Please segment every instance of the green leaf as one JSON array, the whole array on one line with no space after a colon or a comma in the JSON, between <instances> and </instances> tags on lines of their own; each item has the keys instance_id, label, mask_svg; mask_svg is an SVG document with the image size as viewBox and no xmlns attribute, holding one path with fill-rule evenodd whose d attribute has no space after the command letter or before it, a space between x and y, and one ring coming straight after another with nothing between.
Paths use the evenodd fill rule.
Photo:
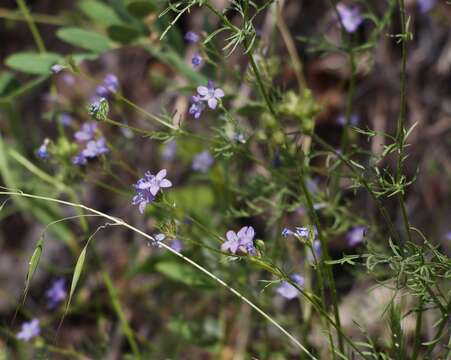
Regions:
<instances>
[{"instance_id":1,"label":"green leaf","mask_svg":"<svg viewBox=\"0 0 451 360\"><path fill-rule=\"evenodd\" d=\"M127 3L126 7L129 13L136 17L141 18L142 18L148 15L149 13L157 11L157 8L155 4L149 0L139 0L137 1L133 0L128 2Z\"/></svg>"},{"instance_id":2,"label":"green leaf","mask_svg":"<svg viewBox=\"0 0 451 360\"><path fill-rule=\"evenodd\" d=\"M136 29L126 25L113 25L108 27L107 31L110 38L111 39L122 44L128 44L139 37L140 36L140 32L136 30Z\"/></svg>"},{"instance_id":3,"label":"green leaf","mask_svg":"<svg viewBox=\"0 0 451 360\"><path fill-rule=\"evenodd\" d=\"M13 73L8 71L3 71L5 72L0 73L0 95L5 96L3 95L7 94L19 85L20 85L15 78L14 74Z\"/></svg>"},{"instance_id":4,"label":"green leaf","mask_svg":"<svg viewBox=\"0 0 451 360\"><path fill-rule=\"evenodd\" d=\"M155 267L157 271L161 273L169 278L174 281L179 282L191 286L209 289L215 288L211 281L207 277L191 266L187 264L182 263L178 261L171 260L167 260L158 262Z\"/></svg>"},{"instance_id":5,"label":"green leaf","mask_svg":"<svg viewBox=\"0 0 451 360\"><path fill-rule=\"evenodd\" d=\"M44 238L42 235L40 239L38 242L30 260L26 277L23 302L24 301L25 301L31 282L31 281L39 263L42 252L44 240Z\"/></svg>"},{"instance_id":6,"label":"green leaf","mask_svg":"<svg viewBox=\"0 0 451 360\"><path fill-rule=\"evenodd\" d=\"M118 24L121 24L121 20L114 11L110 7L103 3L98 1L92 0L83 0L79 5L82 12L91 19L100 24L107 26Z\"/></svg>"},{"instance_id":7,"label":"green leaf","mask_svg":"<svg viewBox=\"0 0 451 360\"><path fill-rule=\"evenodd\" d=\"M57 37L62 40L68 43L97 53L101 53L106 51L112 48L112 47L108 38L100 34L80 28L74 27L65 27L67 28L62 28L57 31Z\"/></svg>"},{"instance_id":8,"label":"green leaf","mask_svg":"<svg viewBox=\"0 0 451 360\"><path fill-rule=\"evenodd\" d=\"M39 75L45 75L50 73L51 66L57 63L62 61L63 57L56 53L43 53L43 54L32 52L21 52L10 55L5 59L5 64L11 68L25 73Z\"/></svg>"}]
</instances>

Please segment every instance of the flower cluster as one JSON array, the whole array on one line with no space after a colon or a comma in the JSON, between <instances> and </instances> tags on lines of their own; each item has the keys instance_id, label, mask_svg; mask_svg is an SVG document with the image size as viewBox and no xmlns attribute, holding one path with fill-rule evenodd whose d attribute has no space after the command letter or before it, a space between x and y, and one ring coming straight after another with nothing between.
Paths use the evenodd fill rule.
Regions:
<instances>
[{"instance_id":1,"label":"flower cluster","mask_svg":"<svg viewBox=\"0 0 451 360\"><path fill-rule=\"evenodd\" d=\"M99 156L108 152L109 150L103 137L96 138L97 130L97 124L92 122L82 124L81 129L74 134L74 138L81 144L84 145L82 149L76 156L72 158L72 163L76 165L85 165L89 159L93 159Z\"/></svg>"},{"instance_id":2,"label":"flower cluster","mask_svg":"<svg viewBox=\"0 0 451 360\"><path fill-rule=\"evenodd\" d=\"M148 170L145 174L143 178L139 179L137 183L134 186L137 194L133 197L132 202L133 205L138 205L139 212L143 213L147 205L152 202L157 194L161 188L168 188L172 186L171 180L166 179L167 172L166 169L162 169L155 175L151 174Z\"/></svg>"},{"instance_id":3,"label":"flower cluster","mask_svg":"<svg viewBox=\"0 0 451 360\"><path fill-rule=\"evenodd\" d=\"M257 255L257 252L253 242L255 234L255 231L252 226L245 226L240 229L237 233L231 230L226 233L227 240L221 245L221 251L230 253L234 255L243 255L247 254L253 256Z\"/></svg>"},{"instance_id":4,"label":"flower cluster","mask_svg":"<svg viewBox=\"0 0 451 360\"><path fill-rule=\"evenodd\" d=\"M97 120L102 121L102 120L106 120L108 115L109 109L109 105L107 99L102 97L97 99L90 104L88 108L88 113Z\"/></svg>"},{"instance_id":5,"label":"flower cluster","mask_svg":"<svg viewBox=\"0 0 451 360\"><path fill-rule=\"evenodd\" d=\"M189 113L194 116L195 119L197 119L201 116L202 112L206 107L207 104L210 109L215 110L221 98L225 96L224 92L222 89L214 87L214 83L209 79L207 86L199 86L197 89L197 95L192 96L192 104L189 110Z\"/></svg>"},{"instance_id":6,"label":"flower cluster","mask_svg":"<svg viewBox=\"0 0 451 360\"><path fill-rule=\"evenodd\" d=\"M102 84L96 87L96 95L100 97L101 98L107 98L112 96L118 91L119 87L119 82L117 76L113 74L107 74L104 79Z\"/></svg>"},{"instance_id":7,"label":"flower cluster","mask_svg":"<svg viewBox=\"0 0 451 360\"><path fill-rule=\"evenodd\" d=\"M337 5L337 11L340 17L341 22L345 30L350 33L355 32L364 20L357 7L349 7L341 3Z\"/></svg>"},{"instance_id":8,"label":"flower cluster","mask_svg":"<svg viewBox=\"0 0 451 360\"><path fill-rule=\"evenodd\" d=\"M298 289L287 281L283 281L281 285L277 288L276 292L281 296L289 300L296 298L299 294L299 293ZM290 275L290 279L297 284L302 288L304 287L305 281L305 280L301 275L297 274Z\"/></svg>"},{"instance_id":9,"label":"flower cluster","mask_svg":"<svg viewBox=\"0 0 451 360\"><path fill-rule=\"evenodd\" d=\"M66 298L67 294L65 287L65 280L63 279L57 279L59 280L54 281L51 287L47 290L45 294L49 302L47 306L51 309L55 308L56 306Z\"/></svg>"},{"instance_id":10,"label":"flower cluster","mask_svg":"<svg viewBox=\"0 0 451 360\"><path fill-rule=\"evenodd\" d=\"M197 154L194 158L192 164L192 169L199 172L206 173L213 164L214 162L213 156L207 151L203 151L203 152Z\"/></svg>"},{"instance_id":11,"label":"flower cluster","mask_svg":"<svg viewBox=\"0 0 451 360\"><path fill-rule=\"evenodd\" d=\"M40 335L40 329L39 320L37 319L32 319L32 320L28 322L24 322L21 327L21 331L16 335L18 339L25 341L29 341L34 338Z\"/></svg>"},{"instance_id":12,"label":"flower cluster","mask_svg":"<svg viewBox=\"0 0 451 360\"><path fill-rule=\"evenodd\" d=\"M199 42L200 38L200 36L196 33L192 31L190 31L185 34L185 40L190 43L195 44ZM192 65L194 68L198 67L202 64L203 60L200 54L199 53L195 53L191 60Z\"/></svg>"}]
</instances>

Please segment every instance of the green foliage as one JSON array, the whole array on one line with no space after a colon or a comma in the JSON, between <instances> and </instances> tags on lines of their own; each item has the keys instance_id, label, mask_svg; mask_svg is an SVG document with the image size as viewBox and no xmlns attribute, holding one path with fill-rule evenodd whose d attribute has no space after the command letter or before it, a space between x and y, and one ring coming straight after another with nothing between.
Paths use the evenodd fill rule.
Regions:
<instances>
[{"instance_id":1,"label":"green foliage","mask_svg":"<svg viewBox=\"0 0 451 360\"><path fill-rule=\"evenodd\" d=\"M19 52L21 53L16 53L7 57L4 63L11 68L25 73L36 75L47 75L50 73L50 69L53 65L58 63L62 60L62 56L58 54L54 53L43 53L23 52Z\"/></svg>"},{"instance_id":2,"label":"green foliage","mask_svg":"<svg viewBox=\"0 0 451 360\"><path fill-rule=\"evenodd\" d=\"M72 45L85 49L89 50L95 53L102 53L112 48L111 42L108 39L108 38L98 33L80 28L74 27L66 27L58 30L57 33L58 38Z\"/></svg>"}]
</instances>

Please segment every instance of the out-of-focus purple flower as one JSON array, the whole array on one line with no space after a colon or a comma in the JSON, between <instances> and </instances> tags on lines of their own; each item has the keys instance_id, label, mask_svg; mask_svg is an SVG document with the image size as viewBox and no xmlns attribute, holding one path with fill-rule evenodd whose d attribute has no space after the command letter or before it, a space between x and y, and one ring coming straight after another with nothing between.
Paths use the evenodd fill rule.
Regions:
<instances>
[{"instance_id":1,"label":"out-of-focus purple flower","mask_svg":"<svg viewBox=\"0 0 451 360\"><path fill-rule=\"evenodd\" d=\"M87 164L87 160L85 156L84 157L82 153L80 153L78 154L71 159L73 160L71 160L74 165L79 165L77 166L85 165Z\"/></svg>"},{"instance_id":2,"label":"out-of-focus purple flower","mask_svg":"<svg viewBox=\"0 0 451 360\"><path fill-rule=\"evenodd\" d=\"M175 157L176 156L177 144L175 138L164 144L164 146L162 152L162 156L163 160L168 161L172 161Z\"/></svg>"},{"instance_id":3,"label":"out-of-focus purple flower","mask_svg":"<svg viewBox=\"0 0 451 360\"><path fill-rule=\"evenodd\" d=\"M139 204L139 210L142 214L145 208L149 203L153 201L155 197L161 188L168 188L172 186L172 184L169 180L165 178L167 173L166 169L161 169L157 175L152 175L148 170L145 174L143 178L139 179L137 183L134 186L136 190L137 194L133 197L132 202L133 206Z\"/></svg>"},{"instance_id":4,"label":"out-of-focus purple flower","mask_svg":"<svg viewBox=\"0 0 451 360\"><path fill-rule=\"evenodd\" d=\"M199 86L197 89L198 95L199 95L201 100L207 102L209 108L214 109L212 110L216 109L217 105L221 98L225 96L224 92L222 89L214 87L214 83L210 80L209 79L207 87L203 86Z\"/></svg>"},{"instance_id":5,"label":"out-of-focus purple flower","mask_svg":"<svg viewBox=\"0 0 451 360\"><path fill-rule=\"evenodd\" d=\"M313 194L317 193L319 188L318 187L318 181L317 179L313 179L307 178L306 181L306 186L309 192Z\"/></svg>"},{"instance_id":6,"label":"out-of-focus purple flower","mask_svg":"<svg viewBox=\"0 0 451 360\"><path fill-rule=\"evenodd\" d=\"M445 239L449 241L451 241L451 231L448 231L445 235Z\"/></svg>"},{"instance_id":7,"label":"out-of-focus purple flower","mask_svg":"<svg viewBox=\"0 0 451 360\"><path fill-rule=\"evenodd\" d=\"M206 173L213 164L214 160L211 154L207 151L203 151L195 156L192 163L192 168L193 170L201 172Z\"/></svg>"},{"instance_id":8,"label":"out-of-focus purple flower","mask_svg":"<svg viewBox=\"0 0 451 360\"><path fill-rule=\"evenodd\" d=\"M48 304L49 308L54 308L62 301L66 298L67 294L65 287L65 280L63 279L59 279L55 281L54 281L51 287L47 290L45 294L48 299L49 303Z\"/></svg>"},{"instance_id":9,"label":"out-of-focus purple flower","mask_svg":"<svg viewBox=\"0 0 451 360\"><path fill-rule=\"evenodd\" d=\"M253 241L255 235L255 231L251 225L243 227L236 233L230 229L226 234L227 239L221 246L221 251L230 253L236 255L237 253L242 254L248 254L254 257L257 254Z\"/></svg>"},{"instance_id":10,"label":"out-of-focus purple flower","mask_svg":"<svg viewBox=\"0 0 451 360\"><path fill-rule=\"evenodd\" d=\"M350 118L350 122L349 124L353 126L357 126L359 124L360 120L360 119L359 115L355 114L352 114ZM346 118L344 115L340 115L337 119L336 122L341 126L345 126L346 124Z\"/></svg>"},{"instance_id":11,"label":"out-of-focus purple flower","mask_svg":"<svg viewBox=\"0 0 451 360\"><path fill-rule=\"evenodd\" d=\"M73 121L72 117L69 114L65 113L61 113L59 117L59 122L64 126L68 126L72 125Z\"/></svg>"},{"instance_id":12,"label":"out-of-focus purple flower","mask_svg":"<svg viewBox=\"0 0 451 360\"><path fill-rule=\"evenodd\" d=\"M38 157L44 160L45 160L49 159L48 146L48 145L50 142L50 140L46 138L39 148L36 153Z\"/></svg>"},{"instance_id":13,"label":"out-of-focus purple flower","mask_svg":"<svg viewBox=\"0 0 451 360\"><path fill-rule=\"evenodd\" d=\"M107 74L104 79L102 84L97 87L96 90L96 95L100 97L107 98L112 95L116 93L119 87L119 82L117 76L113 74Z\"/></svg>"},{"instance_id":14,"label":"out-of-focus purple flower","mask_svg":"<svg viewBox=\"0 0 451 360\"><path fill-rule=\"evenodd\" d=\"M62 71L65 68L62 65L56 64L52 66L51 67L51 72L55 74L56 74Z\"/></svg>"},{"instance_id":15,"label":"out-of-focus purple flower","mask_svg":"<svg viewBox=\"0 0 451 360\"><path fill-rule=\"evenodd\" d=\"M80 142L90 141L90 140L94 139L97 128L97 123L93 122L87 122L83 124L82 125L81 130L77 131L74 135L75 139Z\"/></svg>"},{"instance_id":16,"label":"out-of-focus purple flower","mask_svg":"<svg viewBox=\"0 0 451 360\"><path fill-rule=\"evenodd\" d=\"M367 228L368 227L362 226L358 226L353 228L346 234L346 236L347 242L349 246L355 246L362 242L366 232Z\"/></svg>"},{"instance_id":17,"label":"out-of-focus purple flower","mask_svg":"<svg viewBox=\"0 0 451 360\"><path fill-rule=\"evenodd\" d=\"M309 235L309 229L306 227L295 227L295 231L290 230L292 229L284 228L282 232L282 236L286 237L290 236L294 236L302 238L308 239Z\"/></svg>"},{"instance_id":18,"label":"out-of-focus purple flower","mask_svg":"<svg viewBox=\"0 0 451 360\"><path fill-rule=\"evenodd\" d=\"M192 31L189 31L185 34L184 39L188 42L192 43L196 43L198 42L200 38L198 34Z\"/></svg>"},{"instance_id":19,"label":"out-of-focus purple flower","mask_svg":"<svg viewBox=\"0 0 451 360\"><path fill-rule=\"evenodd\" d=\"M103 137L102 137L97 140L91 140L87 142L85 149L82 150L81 154L86 158L94 158L108 152L109 150Z\"/></svg>"},{"instance_id":20,"label":"out-of-focus purple flower","mask_svg":"<svg viewBox=\"0 0 451 360\"><path fill-rule=\"evenodd\" d=\"M360 25L364 20L357 7L349 7L341 3L337 5L337 10L344 28L347 32L351 33L355 31Z\"/></svg>"},{"instance_id":21,"label":"out-of-focus purple flower","mask_svg":"<svg viewBox=\"0 0 451 360\"><path fill-rule=\"evenodd\" d=\"M420 12L422 13L426 13L428 12L436 5L437 1L438 0L417 0L417 4Z\"/></svg>"},{"instance_id":22,"label":"out-of-focus purple flower","mask_svg":"<svg viewBox=\"0 0 451 360\"><path fill-rule=\"evenodd\" d=\"M183 245L182 241L181 241L177 239L173 239L169 244L170 247L174 250L178 252L184 251L183 250L184 246Z\"/></svg>"},{"instance_id":23,"label":"out-of-focus purple flower","mask_svg":"<svg viewBox=\"0 0 451 360\"><path fill-rule=\"evenodd\" d=\"M199 54L195 54L192 58L191 62L193 67L199 67L202 63L203 59L202 58Z\"/></svg>"},{"instance_id":24,"label":"out-of-focus purple flower","mask_svg":"<svg viewBox=\"0 0 451 360\"><path fill-rule=\"evenodd\" d=\"M38 319L33 319L29 322L24 322L21 326L21 331L16 335L18 339L25 341L29 341L35 337L39 336L40 332L40 328L39 321Z\"/></svg>"},{"instance_id":25,"label":"out-of-focus purple flower","mask_svg":"<svg viewBox=\"0 0 451 360\"><path fill-rule=\"evenodd\" d=\"M199 96L192 96L192 103L190 108L189 109L189 114L193 115L195 119L199 119L202 113L206 106Z\"/></svg>"},{"instance_id":26,"label":"out-of-focus purple flower","mask_svg":"<svg viewBox=\"0 0 451 360\"><path fill-rule=\"evenodd\" d=\"M153 235L153 240L151 240L147 243L149 247L150 246L161 248L161 242L165 240L166 236L164 234L160 233Z\"/></svg>"},{"instance_id":27,"label":"out-of-focus purple flower","mask_svg":"<svg viewBox=\"0 0 451 360\"><path fill-rule=\"evenodd\" d=\"M282 231L282 236L286 238L289 236L296 234L291 230L287 228L284 228Z\"/></svg>"},{"instance_id":28,"label":"out-of-focus purple flower","mask_svg":"<svg viewBox=\"0 0 451 360\"><path fill-rule=\"evenodd\" d=\"M65 73L62 78L64 83L68 86L70 86L74 85L75 81L75 77L71 74L69 73Z\"/></svg>"},{"instance_id":29,"label":"out-of-focus purple flower","mask_svg":"<svg viewBox=\"0 0 451 360\"><path fill-rule=\"evenodd\" d=\"M299 294L299 292L293 285L286 281L283 281L276 291L278 294L286 299L290 300L296 298ZM297 274L294 274L290 276L291 280L297 284L302 288L304 287L305 281L305 280L301 275Z\"/></svg>"}]
</instances>

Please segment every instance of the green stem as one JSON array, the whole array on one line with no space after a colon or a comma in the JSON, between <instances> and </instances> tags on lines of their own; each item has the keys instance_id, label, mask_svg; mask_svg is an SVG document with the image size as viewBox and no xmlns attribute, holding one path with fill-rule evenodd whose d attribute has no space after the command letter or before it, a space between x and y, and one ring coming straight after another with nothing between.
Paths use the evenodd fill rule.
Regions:
<instances>
[{"instance_id":1,"label":"green stem","mask_svg":"<svg viewBox=\"0 0 451 360\"><path fill-rule=\"evenodd\" d=\"M46 53L46 49L44 43L44 42L36 26L29 10L24 0L15 0L18 5L24 16L28 26L30 30L40 53Z\"/></svg>"},{"instance_id":2,"label":"green stem","mask_svg":"<svg viewBox=\"0 0 451 360\"><path fill-rule=\"evenodd\" d=\"M423 315L423 301L420 297L419 302L419 307L417 311L416 326L414 338L414 347L413 351L412 360L416 360L418 356L420 346L421 342L422 319Z\"/></svg>"}]
</instances>

